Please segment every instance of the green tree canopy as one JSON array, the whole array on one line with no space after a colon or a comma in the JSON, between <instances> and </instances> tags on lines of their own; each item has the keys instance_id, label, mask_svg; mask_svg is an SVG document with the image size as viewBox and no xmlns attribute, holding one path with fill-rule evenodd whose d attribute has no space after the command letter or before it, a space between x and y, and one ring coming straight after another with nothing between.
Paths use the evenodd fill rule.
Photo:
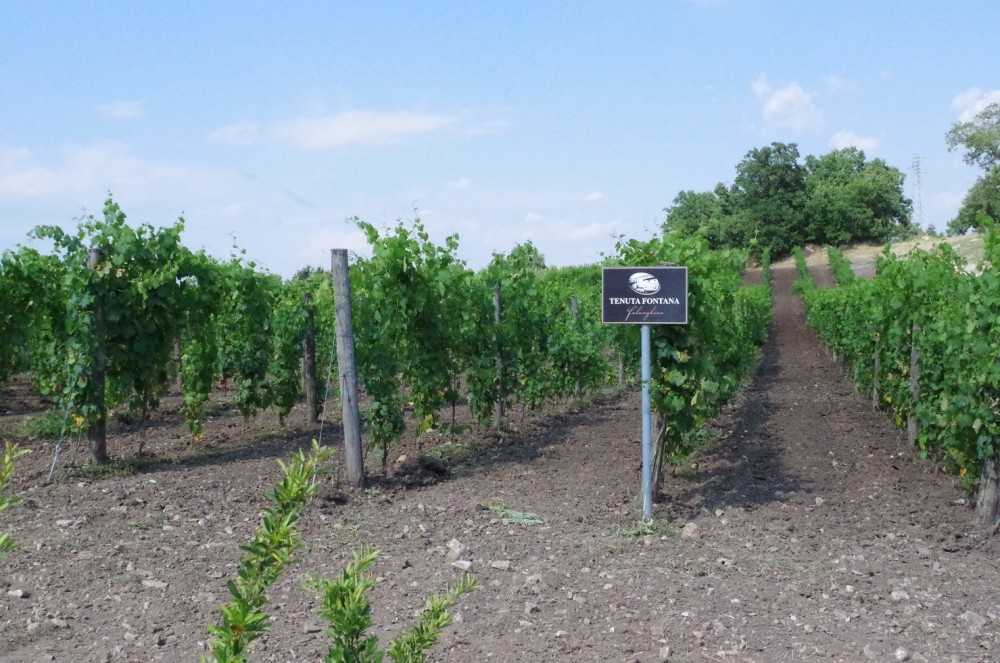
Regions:
<instances>
[{"instance_id":1,"label":"green tree canopy","mask_svg":"<svg viewBox=\"0 0 1000 663\"><path fill-rule=\"evenodd\" d=\"M674 198L672 205L664 210L668 216L662 229L666 231L676 231L683 235L693 235L703 231L712 249L722 247L722 238L728 217L726 212L728 193L723 184L719 184L714 192L696 192L692 190L682 191Z\"/></svg>"},{"instance_id":2,"label":"green tree canopy","mask_svg":"<svg viewBox=\"0 0 1000 663\"><path fill-rule=\"evenodd\" d=\"M532 242L529 240L513 247L508 255L511 260L518 264L524 265L525 268L535 270L544 270L546 265L544 256Z\"/></svg>"},{"instance_id":3,"label":"green tree canopy","mask_svg":"<svg viewBox=\"0 0 1000 663\"><path fill-rule=\"evenodd\" d=\"M961 146L965 148L966 152L963 158L969 165L977 165L987 171L1000 164L1000 103L992 103L975 115L971 121L955 123L945 136L950 151L954 151Z\"/></svg>"},{"instance_id":4,"label":"green tree canopy","mask_svg":"<svg viewBox=\"0 0 1000 663\"><path fill-rule=\"evenodd\" d=\"M985 175L979 178L966 195L957 216L949 222L947 229L948 235L960 235L971 229L980 229L980 220L984 214L994 219L1000 219L1000 165L993 168Z\"/></svg>"},{"instance_id":5,"label":"green tree canopy","mask_svg":"<svg viewBox=\"0 0 1000 663\"><path fill-rule=\"evenodd\" d=\"M884 242L913 233L910 218L913 203L903 195L904 174L897 169L889 166L881 159L866 161L864 153L855 147L833 151L821 157L806 156L806 192L804 212L809 242L839 245L854 241Z\"/></svg>"},{"instance_id":6,"label":"green tree canopy","mask_svg":"<svg viewBox=\"0 0 1000 663\"><path fill-rule=\"evenodd\" d=\"M768 146L750 150L737 167L737 173L731 192L731 198L735 219L730 224L726 239L731 247L750 247L758 251L769 246L776 255L786 254L792 247L807 241L804 230L803 211L805 196L805 169L798 163L799 155L797 145L775 142Z\"/></svg>"},{"instance_id":7,"label":"green tree canopy","mask_svg":"<svg viewBox=\"0 0 1000 663\"><path fill-rule=\"evenodd\" d=\"M879 159L867 161L863 152L855 148L837 150L821 157L807 156L803 165L796 145L775 142L768 146L750 150L738 165L735 181L729 189L719 183L712 192L681 191L666 210L667 217L662 230L688 235L701 234L713 248L745 248L757 256L767 247L775 257L788 253L792 247L805 243L842 244L854 241L885 241L910 235L914 231L910 223L911 201L903 195L904 173Z\"/></svg>"}]
</instances>

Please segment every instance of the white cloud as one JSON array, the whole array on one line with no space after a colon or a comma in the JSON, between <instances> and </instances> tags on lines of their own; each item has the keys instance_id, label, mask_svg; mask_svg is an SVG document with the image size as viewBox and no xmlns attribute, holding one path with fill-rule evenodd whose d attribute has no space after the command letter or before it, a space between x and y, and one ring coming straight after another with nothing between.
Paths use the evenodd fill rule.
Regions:
<instances>
[{"instance_id":1,"label":"white cloud","mask_svg":"<svg viewBox=\"0 0 1000 663\"><path fill-rule=\"evenodd\" d=\"M23 167L31 161L33 155L31 151L26 148L0 144L0 178L5 173L11 172Z\"/></svg>"},{"instance_id":2,"label":"white cloud","mask_svg":"<svg viewBox=\"0 0 1000 663\"><path fill-rule=\"evenodd\" d=\"M98 113L103 117L115 120L134 120L142 117L146 115L144 104L140 101L118 101L100 105L97 108Z\"/></svg>"},{"instance_id":3,"label":"white cloud","mask_svg":"<svg viewBox=\"0 0 1000 663\"><path fill-rule=\"evenodd\" d=\"M297 148L308 150L326 150L349 145L370 144L381 145L397 143L407 137L422 134L436 133L454 126L458 119L449 115L402 111L390 112L349 111L330 116L289 120L276 124L273 129L275 137Z\"/></svg>"},{"instance_id":4,"label":"white cloud","mask_svg":"<svg viewBox=\"0 0 1000 663\"><path fill-rule=\"evenodd\" d=\"M463 115L406 111L373 112L355 110L331 115L288 119L268 124L253 122L238 122L218 128L207 135L210 141L237 147L253 146L265 138L299 149L313 151L333 149L353 145L395 145L415 136L448 133L468 138L495 133L507 127L507 121L503 119L471 119Z\"/></svg>"},{"instance_id":5,"label":"white cloud","mask_svg":"<svg viewBox=\"0 0 1000 663\"><path fill-rule=\"evenodd\" d=\"M0 148L0 198L25 199L48 197L76 200L105 195L109 190L116 193L127 191L133 196L158 197L164 191L175 190L209 192L219 185L219 174L202 167L146 160L132 154L123 146L116 142L65 148L51 157L41 156L24 149L14 147Z\"/></svg>"},{"instance_id":6,"label":"white cloud","mask_svg":"<svg viewBox=\"0 0 1000 663\"><path fill-rule=\"evenodd\" d=\"M843 149L849 147L855 147L865 152L874 152L879 148L880 144L879 139L872 137L863 137L849 130L840 130L833 134L828 143L836 150Z\"/></svg>"},{"instance_id":7,"label":"white cloud","mask_svg":"<svg viewBox=\"0 0 1000 663\"><path fill-rule=\"evenodd\" d=\"M311 232L306 235L298 256L304 265L321 266L329 269L331 258L330 249L346 249L350 252L370 257L370 248L363 233L353 225L344 224L343 230L324 229Z\"/></svg>"},{"instance_id":8,"label":"white cloud","mask_svg":"<svg viewBox=\"0 0 1000 663\"><path fill-rule=\"evenodd\" d=\"M607 223L592 222L583 226L578 226L566 224L560 224L563 226L556 229L560 238L570 242L590 241L597 239L605 239L611 236L615 228L615 224Z\"/></svg>"},{"instance_id":9,"label":"white cloud","mask_svg":"<svg viewBox=\"0 0 1000 663\"><path fill-rule=\"evenodd\" d=\"M539 240L556 240L560 244L583 244L598 239L605 239L611 236L617 226L612 223L593 222L583 225L562 221L556 222L540 223L534 227L525 229L523 236L534 241Z\"/></svg>"},{"instance_id":10,"label":"white cloud","mask_svg":"<svg viewBox=\"0 0 1000 663\"><path fill-rule=\"evenodd\" d=\"M606 197L604 193L599 191L594 191L587 194L583 197L584 202L591 203L599 202L605 200Z\"/></svg>"},{"instance_id":11,"label":"white cloud","mask_svg":"<svg viewBox=\"0 0 1000 663\"><path fill-rule=\"evenodd\" d=\"M822 122L822 115L813 100L812 95L797 83L792 83L779 88L774 87L762 74L752 83L751 88L758 101L761 118L768 129L786 129L796 133L803 133L819 127Z\"/></svg>"},{"instance_id":12,"label":"white cloud","mask_svg":"<svg viewBox=\"0 0 1000 663\"><path fill-rule=\"evenodd\" d=\"M505 119L489 119L476 122L471 122L465 125L456 128L457 132L460 136L471 138L497 133L505 129L509 126L509 122Z\"/></svg>"},{"instance_id":13,"label":"white cloud","mask_svg":"<svg viewBox=\"0 0 1000 663\"><path fill-rule=\"evenodd\" d=\"M471 179L467 177L460 177L453 180L446 182L446 186L451 189L459 190L463 190L468 189L471 185Z\"/></svg>"},{"instance_id":14,"label":"white cloud","mask_svg":"<svg viewBox=\"0 0 1000 663\"><path fill-rule=\"evenodd\" d=\"M837 76L829 76L826 80L826 87L827 91L833 93L856 89L856 85L853 81Z\"/></svg>"},{"instance_id":15,"label":"white cloud","mask_svg":"<svg viewBox=\"0 0 1000 663\"><path fill-rule=\"evenodd\" d=\"M235 147L247 147L256 144L261 134L261 127L258 123L250 122L236 123L222 127L212 132L208 136L208 140L212 142L216 142Z\"/></svg>"},{"instance_id":16,"label":"white cloud","mask_svg":"<svg viewBox=\"0 0 1000 663\"><path fill-rule=\"evenodd\" d=\"M972 121L977 114L993 103L1000 103L1000 90L993 90L985 91L977 87L975 87L958 94L954 97L951 103L952 110L957 112L959 122L967 122Z\"/></svg>"},{"instance_id":17,"label":"white cloud","mask_svg":"<svg viewBox=\"0 0 1000 663\"><path fill-rule=\"evenodd\" d=\"M85 148L64 149L54 163L47 163L29 150L20 148L5 148L0 155L0 196L15 198L29 198L56 195L61 193L84 190L90 187L99 173L109 179L126 169L128 161L115 156L117 148L111 145L98 145Z\"/></svg>"},{"instance_id":18,"label":"white cloud","mask_svg":"<svg viewBox=\"0 0 1000 663\"><path fill-rule=\"evenodd\" d=\"M530 212L525 215L524 220L526 223L530 223L534 224L542 222L545 218L542 214L534 212Z\"/></svg>"}]
</instances>

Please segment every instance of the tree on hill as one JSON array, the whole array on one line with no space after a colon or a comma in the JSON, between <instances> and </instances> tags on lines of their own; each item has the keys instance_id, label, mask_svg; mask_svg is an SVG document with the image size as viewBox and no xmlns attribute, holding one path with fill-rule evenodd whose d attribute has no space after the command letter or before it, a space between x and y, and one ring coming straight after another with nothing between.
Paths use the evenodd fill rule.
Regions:
<instances>
[{"instance_id":1,"label":"tree on hill","mask_svg":"<svg viewBox=\"0 0 1000 663\"><path fill-rule=\"evenodd\" d=\"M953 151L963 146L966 152L963 158L969 165L979 165L984 171L989 171L994 167L1000 165L1000 103L992 103L975 115L971 121L955 123L945 136L949 151Z\"/></svg>"},{"instance_id":2,"label":"tree on hill","mask_svg":"<svg viewBox=\"0 0 1000 663\"><path fill-rule=\"evenodd\" d=\"M956 217L948 223L947 230L948 235L961 235L972 229L980 229L980 220L984 215L996 219L1000 219L1000 166L995 166L990 172L979 178L966 195Z\"/></svg>"},{"instance_id":3,"label":"tree on hill","mask_svg":"<svg viewBox=\"0 0 1000 663\"><path fill-rule=\"evenodd\" d=\"M966 151L963 158L968 164L980 166L985 172L969 190L956 217L949 222L947 229L949 234L956 235L979 227L978 219L983 215L1000 219L1000 103L992 103L975 115L971 121L955 123L945 136L950 152L964 146Z\"/></svg>"},{"instance_id":4,"label":"tree on hill","mask_svg":"<svg viewBox=\"0 0 1000 663\"><path fill-rule=\"evenodd\" d=\"M813 243L840 245L852 242L884 242L902 238L914 232L910 219L912 204L903 194L904 174L897 169L890 167L881 159L866 161L863 151L851 147L834 151L820 157L806 156L806 200L804 213L808 236Z\"/></svg>"},{"instance_id":5,"label":"tree on hill","mask_svg":"<svg viewBox=\"0 0 1000 663\"><path fill-rule=\"evenodd\" d=\"M804 229L805 169L798 163L799 155L797 145L774 142L769 146L750 150L737 167L737 173L730 195L734 215L727 238L729 245L739 247L749 247L757 252L769 246L774 255L787 254L792 248L808 240Z\"/></svg>"},{"instance_id":6,"label":"tree on hill","mask_svg":"<svg viewBox=\"0 0 1000 663\"><path fill-rule=\"evenodd\" d=\"M667 217L662 229L688 235L702 233L713 248L748 248L754 256L769 247L773 256L787 254L793 246L805 243L842 244L854 241L886 241L907 236L914 232L910 222L911 203L903 194L904 173L878 159L868 161L862 151L852 148L835 151L821 157L806 156L804 165L800 164L797 145L776 143L749 151L737 167L736 179L730 189L719 183L713 192L682 191L666 209Z\"/></svg>"},{"instance_id":7,"label":"tree on hill","mask_svg":"<svg viewBox=\"0 0 1000 663\"><path fill-rule=\"evenodd\" d=\"M674 198L672 205L664 210L667 214L667 220L664 225L664 230L673 230L685 235L693 235L703 231L711 248L716 249L724 246L723 237L728 218L727 210L728 204L728 192L721 182L714 191L704 192L696 192L692 190L682 191Z\"/></svg>"}]
</instances>

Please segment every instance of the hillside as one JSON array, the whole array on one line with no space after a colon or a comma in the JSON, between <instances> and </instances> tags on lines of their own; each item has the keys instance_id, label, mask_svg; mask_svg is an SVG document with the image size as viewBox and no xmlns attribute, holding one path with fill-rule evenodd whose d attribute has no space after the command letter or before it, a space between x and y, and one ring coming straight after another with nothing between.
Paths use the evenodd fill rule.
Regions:
<instances>
[{"instance_id":1,"label":"hillside","mask_svg":"<svg viewBox=\"0 0 1000 663\"><path fill-rule=\"evenodd\" d=\"M902 256L916 249L929 250L942 243L950 244L959 255L964 258L970 268L975 266L983 256L983 236L978 234L956 237L936 237L922 235L914 239L892 244L891 248L894 254ZM844 253L853 265L855 273L868 278L874 275L877 256L884 250L884 245L874 244L872 245L857 245L844 249ZM807 248L807 262L811 265L827 265L827 252L820 247ZM792 265L791 258L787 258L787 264Z\"/></svg>"}]
</instances>

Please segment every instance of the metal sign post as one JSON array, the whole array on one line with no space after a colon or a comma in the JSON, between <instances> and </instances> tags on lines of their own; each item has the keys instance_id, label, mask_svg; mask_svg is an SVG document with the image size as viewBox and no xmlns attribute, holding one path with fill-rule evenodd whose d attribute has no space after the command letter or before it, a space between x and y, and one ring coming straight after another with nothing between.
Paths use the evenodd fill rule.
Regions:
<instances>
[{"instance_id":1,"label":"metal sign post","mask_svg":"<svg viewBox=\"0 0 1000 663\"><path fill-rule=\"evenodd\" d=\"M651 325L644 324L640 326L641 336L641 402L642 434L641 439L642 451L642 504L644 521L652 518L653 487L652 413L650 388L651 374Z\"/></svg>"},{"instance_id":2,"label":"metal sign post","mask_svg":"<svg viewBox=\"0 0 1000 663\"><path fill-rule=\"evenodd\" d=\"M641 352L642 474L641 483L643 520L652 519L653 487L654 482L653 471L651 384L651 324L688 324L687 269L683 267L607 267L603 269L602 322L613 324L640 324Z\"/></svg>"}]
</instances>

